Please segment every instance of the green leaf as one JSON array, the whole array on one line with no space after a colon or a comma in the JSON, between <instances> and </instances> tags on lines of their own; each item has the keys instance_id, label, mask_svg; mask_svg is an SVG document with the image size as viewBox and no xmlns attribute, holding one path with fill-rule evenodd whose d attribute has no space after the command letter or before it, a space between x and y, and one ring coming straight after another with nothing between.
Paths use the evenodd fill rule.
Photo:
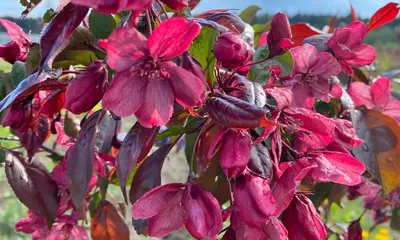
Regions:
<instances>
[{"instance_id":1,"label":"green leaf","mask_svg":"<svg viewBox=\"0 0 400 240\"><path fill-rule=\"evenodd\" d=\"M43 16L43 19L44 23L49 23L57 13L51 8L47 10Z\"/></svg>"},{"instance_id":2,"label":"green leaf","mask_svg":"<svg viewBox=\"0 0 400 240\"><path fill-rule=\"evenodd\" d=\"M108 38L111 33L116 27L116 23L113 16L111 15L107 15L99 13L93 10L92 10L89 16L89 26L90 30L94 36L98 39L104 39Z\"/></svg>"},{"instance_id":3,"label":"green leaf","mask_svg":"<svg viewBox=\"0 0 400 240\"><path fill-rule=\"evenodd\" d=\"M241 12L239 16L244 22L249 23L255 18L256 14L261 8L255 5L251 5L253 6L250 6Z\"/></svg>"},{"instance_id":4,"label":"green leaf","mask_svg":"<svg viewBox=\"0 0 400 240\"><path fill-rule=\"evenodd\" d=\"M100 192L98 191L91 195L89 203L89 208L90 216L93 216L100 203L102 200L102 196Z\"/></svg>"},{"instance_id":5,"label":"green leaf","mask_svg":"<svg viewBox=\"0 0 400 240\"><path fill-rule=\"evenodd\" d=\"M31 47L25 61L25 77L27 77L33 73L38 69L40 61L40 48L39 44L35 43L31 46Z\"/></svg>"},{"instance_id":6,"label":"green leaf","mask_svg":"<svg viewBox=\"0 0 400 240\"><path fill-rule=\"evenodd\" d=\"M278 66L281 70L280 77L287 76L291 75L293 70L293 59L289 51L288 51L283 54L273 57L275 58L270 59L258 64L253 65L250 70L249 79L253 80L260 83L262 85L266 83L270 75L270 67L274 66ZM265 58L265 56L270 53L265 50L269 48L265 45L262 45L257 51L253 59L253 62L259 61Z\"/></svg>"},{"instance_id":7,"label":"green leaf","mask_svg":"<svg viewBox=\"0 0 400 240\"><path fill-rule=\"evenodd\" d=\"M318 101L315 105L315 110L319 113L326 116L331 118L335 117L338 113L338 105L337 101L334 100L336 99L332 99L331 102L327 103L322 101Z\"/></svg>"},{"instance_id":8,"label":"green leaf","mask_svg":"<svg viewBox=\"0 0 400 240\"><path fill-rule=\"evenodd\" d=\"M192 156L193 146L194 148L194 143L196 139L198 133L195 133L191 134L185 134L185 153L188 164L190 164L190 160Z\"/></svg>"},{"instance_id":9,"label":"green leaf","mask_svg":"<svg viewBox=\"0 0 400 240\"><path fill-rule=\"evenodd\" d=\"M400 208L395 208L392 213L392 215L390 225L391 229L398 231L400 231Z\"/></svg>"},{"instance_id":10,"label":"green leaf","mask_svg":"<svg viewBox=\"0 0 400 240\"><path fill-rule=\"evenodd\" d=\"M58 59L62 59L62 60L55 62L53 65L54 68L67 68L72 65L80 65L89 66L93 61L97 59L97 57L95 53L91 51L87 50L66 50L56 58Z\"/></svg>"},{"instance_id":11,"label":"green leaf","mask_svg":"<svg viewBox=\"0 0 400 240\"><path fill-rule=\"evenodd\" d=\"M156 141L158 141L168 137L177 136L183 133L184 131L184 127L172 127L158 134L157 138L156 136Z\"/></svg>"},{"instance_id":12,"label":"green leaf","mask_svg":"<svg viewBox=\"0 0 400 240\"><path fill-rule=\"evenodd\" d=\"M215 42L215 38L217 33L217 31L211 28L207 27L203 27L200 33L197 37L193 42L189 49L189 51L200 63L204 71L207 80L213 83L216 81L216 77L214 73L215 58L212 52L213 47Z\"/></svg>"},{"instance_id":13,"label":"green leaf","mask_svg":"<svg viewBox=\"0 0 400 240\"><path fill-rule=\"evenodd\" d=\"M25 63L23 62L18 61L13 64L11 72L11 77L12 85L15 89L21 81L25 79Z\"/></svg>"},{"instance_id":14,"label":"green leaf","mask_svg":"<svg viewBox=\"0 0 400 240\"><path fill-rule=\"evenodd\" d=\"M0 140L0 146L2 146L9 149L14 148L20 146L20 145L19 141ZM14 136L11 131L9 127L0 127L0 137L9 137Z\"/></svg>"}]
</instances>

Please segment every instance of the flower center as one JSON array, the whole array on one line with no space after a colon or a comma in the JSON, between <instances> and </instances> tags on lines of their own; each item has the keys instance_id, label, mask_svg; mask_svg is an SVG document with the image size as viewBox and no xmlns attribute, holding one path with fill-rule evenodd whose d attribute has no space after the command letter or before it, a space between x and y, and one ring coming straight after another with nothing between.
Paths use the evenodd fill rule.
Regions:
<instances>
[{"instance_id":1,"label":"flower center","mask_svg":"<svg viewBox=\"0 0 400 240\"><path fill-rule=\"evenodd\" d=\"M317 82L318 81L318 77L316 76L306 74L303 78L304 80L305 81L309 84L313 84Z\"/></svg>"}]
</instances>

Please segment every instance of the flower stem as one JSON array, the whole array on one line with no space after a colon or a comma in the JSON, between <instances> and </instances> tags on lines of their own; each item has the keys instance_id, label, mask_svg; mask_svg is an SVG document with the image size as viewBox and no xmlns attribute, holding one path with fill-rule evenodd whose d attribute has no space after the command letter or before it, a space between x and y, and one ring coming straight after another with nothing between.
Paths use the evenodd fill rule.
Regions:
<instances>
[{"instance_id":1,"label":"flower stem","mask_svg":"<svg viewBox=\"0 0 400 240\"><path fill-rule=\"evenodd\" d=\"M206 127L211 120L212 119L208 119L204 124L197 135L193 146L192 153L190 160L190 166L189 172L188 181L190 181L194 179L194 175L195 175L193 171L194 157L195 159L196 150L197 146L201 136L202 136L206 128L207 129Z\"/></svg>"},{"instance_id":2,"label":"flower stem","mask_svg":"<svg viewBox=\"0 0 400 240\"><path fill-rule=\"evenodd\" d=\"M161 0L157 0L157 2L160 6L162 10L165 15L166 19L169 19L168 13L167 12L163 5L160 1Z\"/></svg>"},{"instance_id":3,"label":"flower stem","mask_svg":"<svg viewBox=\"0 0 400 240\"><path fill-rule=\"evenodd\" d=\"M150 11L148 10L146 10L146 18L148 30L149 30L149 34L153 33L152 32L152 26L150 16Z\"/></svg>"}]
</instances>

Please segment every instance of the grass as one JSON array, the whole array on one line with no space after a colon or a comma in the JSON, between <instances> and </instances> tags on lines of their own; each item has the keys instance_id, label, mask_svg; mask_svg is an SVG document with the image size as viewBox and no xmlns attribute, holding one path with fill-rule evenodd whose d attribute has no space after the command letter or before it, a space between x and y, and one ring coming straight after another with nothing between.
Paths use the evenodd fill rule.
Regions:
<instances>
[{"instance_id":1,"label":"grass","mask_svg":"<svg viewBox=\"0 0 400 240\"><path fill-rule=\"evenodd\" d=\"M7 70L11 69L12 65L7 62L3 61L5 60L0 59L0 70Z\"/></svg>"}]
</instances>

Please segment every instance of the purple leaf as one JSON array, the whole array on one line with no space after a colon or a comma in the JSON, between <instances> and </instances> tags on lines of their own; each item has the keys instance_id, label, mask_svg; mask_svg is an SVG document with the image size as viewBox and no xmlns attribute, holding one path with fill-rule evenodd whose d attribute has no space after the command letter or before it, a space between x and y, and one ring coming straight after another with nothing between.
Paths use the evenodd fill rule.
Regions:
<instances>
[{"instance_id":1,"label":"purple leaf","mask_svg":"<svg viewBox=\"0 0 400 240\"><path fill-rule=\"evenodd\" d=\"M79 208L84 199L87 190L93 173L94 149L95 135L97 128L98 120L100 115L104 113L103 110L100 110L91 115L84 123L78 139L77 143L71 148L67 163L67 177L68 187L73 203L77 209Z\"/></svg>"},{"instance_id":2,"label":"purple leaf","mask_svg":"<svg viewBox=\"0 0 400 240\"><path fill-rule=\"evenodd\" d=\"M49 133L49 124L48 120L45 116L41 115L38 124L34 130L30 129L28 129L28 131L19 133L19 137L22 145L27 151L29 159L33 159L32 158L42 145L46 139Z\"/></svg>"},{"instance_id":3,"label":"purple leaf","mask_svg":"<svg viewBox=\"0 0 400 240\"><path fill-rule=\"evenodd\" d=\"M234 97L227 95L220 95L216 97L211 97L208 101L206 105L210 118L219 124L225 127L243 129L252 128L264 126L274 125L266 119L267 110Z\"/></svg>"},{"instance_id":4,"label":"purple leaf","mask_svg":"<svg viewBox=\"0 0 400 240\"><path fill-rule=\"evenodd\" d=\"M7 95L0 103L0 111L2 111L13 103L19 101L32 94L40 90L54 89L58 87L65 86L67 85L67 82L63 82L56 80L61 76L62 72L61 68L56 70L47 72L42 72L39 74L36 73L31 75L25 79L21 82L19 84L16 89Z\"/></svg>"},{"instance_id":5,"label":"purple leaf","mask_svg":"<svg viewBox=\"0 0 400 240\"><path fill-rule=\"evenodd\" d=\"M146 157L155 141L156 136L157 136L159 131L159 127L148 128L142 127L138 121L131 129L128 133L123 142L121 146L120 151L118 155L116 163L117 169L117 175L122 192L124 196L125 202L127 202L126 184L127 180L133 169L136 164L141 161Z\"/></svg>"},{"instance_id":6,"label":"purple leaf","mask_svg":"<svg viewBox=\"0 0 400 240\"><path fill-rule=\"evenodd\" d=\"M59 203L58 192L58 188L56 183L52 178L50 174L44 166L40 162L34 161L29 163L27 159L19 152L7 152L6 159L5 171L8 182L16 195L20 201L34 213L45 218L50 227L56 217Z\"/></svg>"},{"instance_id":7,"label":"purple leaf","mask_svg":"<svg viewBox=\"0 0 400 240\"><path fill-rule=\"evenodd\" d=\"M49 68L52 64L52 60L55 54L59 48L63 43L81 23L83 19L84 19L88 12L89 8L82 6L78 6L71 3L68 3L52 20L48 25L42 35L40 42L40 51L41 57L40 66L42 69L46 67Z\"/></svg>"},{"instance_id":8,"label":"purple leaf","mask_svg":"<svg viewBox=\"0 0 400 240\"><path fill-rule=\"evenodd\" d=\"M266 179L270 179L272 175L273 167L273 163L268 149L264 144L260 143L253 146L252 145L251 151L251 155L250 160L247 166L252 171L258 175Z\"/></svg>"},{"instance_id":9,"label":"purple leaf","mask_svg":"<svg viewBox=\"0 0 400 240\"><path fill-rule=\"evenodd\" d=\"M152 189L156 187L161 185L161 170L163 166L165 160L169 152L171 145L164 145L149 156L140 166L134 176L129 194L130 198L130 202L133 204L142 196L147 192Z\"/></svg>"}]
</instances>

